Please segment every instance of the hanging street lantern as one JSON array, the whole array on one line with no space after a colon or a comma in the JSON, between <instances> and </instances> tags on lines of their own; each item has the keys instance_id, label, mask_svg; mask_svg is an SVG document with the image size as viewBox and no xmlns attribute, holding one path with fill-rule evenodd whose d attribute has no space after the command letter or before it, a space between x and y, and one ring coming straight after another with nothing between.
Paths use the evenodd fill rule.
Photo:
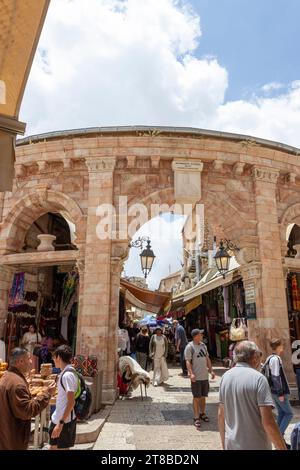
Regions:
<instances>
[{"instance_id":1,"label":"hanging street lantern","mask_svg":"<svg viewBox=\"0 0 300 470\"><path fill-rule=\"evenodd\" d=\"M155 256L153 251L151 247L151 242L149 237L139 237L138 239L130 244L129 247L132 247L141 248L142 250L141 254L140 252L141 268L143 273L146 280L152 268L154 262ZM143 246L144 242L147 242L147 246L143 249Z\"/></svg>"},{"instance_id":2,"label":"hanging street lantern","mask_svg":"<svg viewBox=\"0 0 300 470\"><path fill-rule=\"evenodd\" d=\"M215 256L214 257L217 268L220 273L223 277L225 280L225 276L229 269L230 261L231 257L224 245L223 240L222 241L221 239L219 248Z\"/></svg>"}]
</instances>

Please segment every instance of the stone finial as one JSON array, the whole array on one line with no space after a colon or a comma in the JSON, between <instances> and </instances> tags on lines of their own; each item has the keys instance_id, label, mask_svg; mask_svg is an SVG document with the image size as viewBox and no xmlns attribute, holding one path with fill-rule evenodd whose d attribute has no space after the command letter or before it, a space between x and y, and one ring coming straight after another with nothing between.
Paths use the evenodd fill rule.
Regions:
<instances>
[{"instance_id":1,"label":"stone finial","mask_svg":"<svg viewBox=\"0 0 300 470\"><path fill-rule=\"evenodd\" d=\"M114 157L90 157L85 159L85 162L88 169L89 173L94 173L110 171L111 173L114 169L116 164L116 158Z\"/></svg>"}]
</instances>

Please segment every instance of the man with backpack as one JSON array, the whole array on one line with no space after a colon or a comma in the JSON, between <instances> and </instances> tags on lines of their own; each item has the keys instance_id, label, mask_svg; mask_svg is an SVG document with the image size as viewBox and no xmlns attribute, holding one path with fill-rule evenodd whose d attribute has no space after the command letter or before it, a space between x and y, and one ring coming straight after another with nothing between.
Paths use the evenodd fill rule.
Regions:
<instances>
[{"instance_id":1,"label":"man with backpack","mask_svg":"<svg viewBox=\"0 0 300 470\"><path fill-rule=\"evenodd\" d=\"M185 357L187 368L191 381L191 385L193 397L194 420L194 424L197 429L199 429L201 425L201 420L205 422L210 422L205 412L206 402L206 397L208 397L209 387L209 378L208 373L209 371L213 380L215 378L215 374L213 371L211 361L209 357L206 345L202 342L203 338L203 330L195 329L191 333L193 340L185 347Z\"/></svg>"},{"instance_id":2,"label":"man with backpack","mask_svg":"<svg viewBox=\"0 0 300 470\"><path fill-rule=\"evenodd\" d=\"M56 405L56 409L51 418L51 422L49 428L50 442L51 450L67 450L75 445L77 417L74 410L76 397L80 394L80 379L75 370L71 365L72 353L71 348L66 345L61 345L54 351L53 356L55 367L60 369L61 373L58 377L58 392Z\"/></svg>"},{"instance_id":3,"label":"man with backpack","mask_svg":"<svg viewBox=\"0 0 300 470\"><path fill-rule=\"evenodd\" d=\"M274 401L276 406L278 415L277 418L277 422L282 436L284 436L286 430L293 417L293 412L289 400L290 391L287 379L283 368L283 364L280 356L284 350L282 340L278 338L270 340L270 346L272 350L272 354L267 359L262 369L262 372L266 377L269 383Z\"/></svg>"}]
</instances>

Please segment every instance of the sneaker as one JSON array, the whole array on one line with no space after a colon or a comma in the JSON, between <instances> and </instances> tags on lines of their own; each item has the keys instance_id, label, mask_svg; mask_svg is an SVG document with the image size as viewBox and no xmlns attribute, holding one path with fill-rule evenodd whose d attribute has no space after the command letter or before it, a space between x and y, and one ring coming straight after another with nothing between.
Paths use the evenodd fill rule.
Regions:
<instances>
[{"instance_id":1,"label":"sneaker","mask_svg":"<svg viewBox=\"0 0 300 470\"><path fill-rule=\"evenodd\" d=\"M157 381L156 383L155 381L153 385L155 386L153 387L155 387L159 386L158 385Z\"/></svg>"}]
</instances>

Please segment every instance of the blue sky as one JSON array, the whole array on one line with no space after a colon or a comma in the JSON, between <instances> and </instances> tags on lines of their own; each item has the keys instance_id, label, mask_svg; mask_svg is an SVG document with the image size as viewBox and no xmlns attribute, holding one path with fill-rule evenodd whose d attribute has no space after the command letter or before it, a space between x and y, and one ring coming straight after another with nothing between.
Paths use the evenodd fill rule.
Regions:
<instances>
[{"instance_id":1,"label":"blue sky","mask_svg":"<svg viewBox=\"0 0 300 470\"><path fill-rule=\"evenodd\" d=\"M299 39L300 0L193 0L191 3L200 16L201 22L202 35L197 52L197 56L208 55L215 55L220 63L229 71L229 87L226 94L226 99L230 100L234 99L247 98L268 82L281 82L285 84L300 78L300 62L299 58L300 46Z\"/></svg>"},{"instance_id":2,"label":"blue sky","mask_svg":"<svg viewBox=\"0 0 300 470\"><path fill-rule=\"evenodd\" d=\"M278 141L300 148L300 81L299 38L300 0L52 0L30 76L21 111L20 119L28 123L27 135L60 130L98 126L160 125L194 127L238 133ZM151 287L156 287L161 277L169 274L169 264L172 271L180 268L181 242L179 235L175 241L164 237L153 240L153 249L161 254L149 278ZM137 249L131 255L126 265L126 274L140 275ZM173 232L180 235L180 221L172 220ZM143 226L140 234L146 235L150 227Z\"/></svg>"}]
</instances>

